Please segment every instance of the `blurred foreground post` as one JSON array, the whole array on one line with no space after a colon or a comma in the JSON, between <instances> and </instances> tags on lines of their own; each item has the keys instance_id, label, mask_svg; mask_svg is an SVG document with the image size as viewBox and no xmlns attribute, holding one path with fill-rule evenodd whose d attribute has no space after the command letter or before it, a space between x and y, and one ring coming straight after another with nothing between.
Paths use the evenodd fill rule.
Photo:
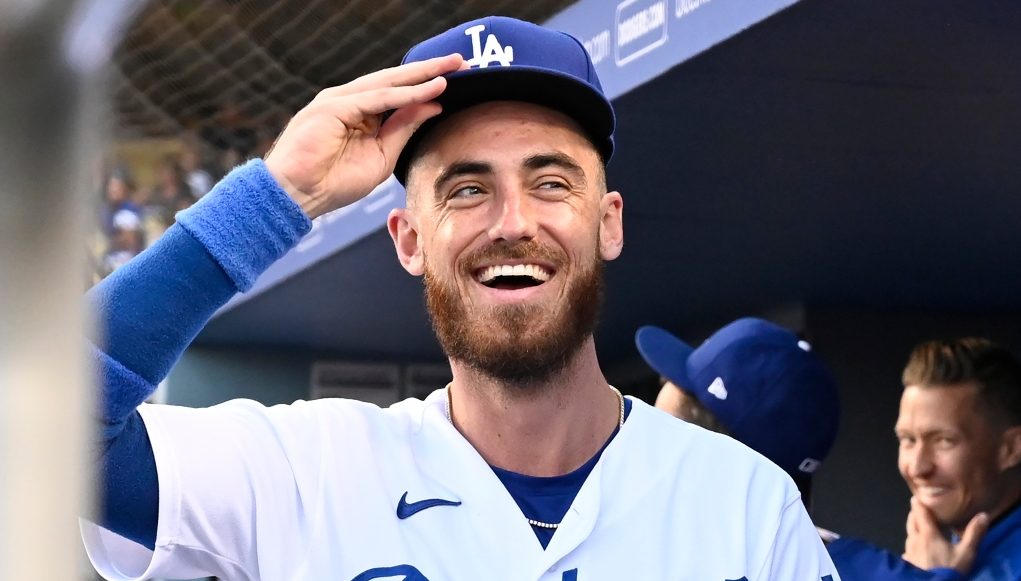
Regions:
<instances>
[{"instance_id":1,"label":"blurred foreground post","mask_svg":"<svg viewBox=\"0 0 1021 581\"><path fill-rule=\"evenodd\" d=\"M76 516L90 512L92 431L92 375L86 366L83 336L85 318L78 305L87 283L84 225L93 215L86 193L96 187L91 174L105 146L100 129L101 76L134 1L0 0L0 277L0 579L83 579Z\"/></svg>"}]
</instances>

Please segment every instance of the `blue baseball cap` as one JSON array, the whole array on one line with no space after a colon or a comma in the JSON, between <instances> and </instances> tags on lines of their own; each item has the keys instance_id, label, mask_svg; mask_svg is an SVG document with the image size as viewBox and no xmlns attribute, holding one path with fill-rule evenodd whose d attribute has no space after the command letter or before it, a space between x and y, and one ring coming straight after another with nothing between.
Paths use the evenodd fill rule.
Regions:
<instances>
[{"instance_id":1,"label":"blue baseball cap","mask_svg":"<svg viewBox=\"0 0 1021 581\"><path fill-rule=\"evenodd\" d=\"M635 337L638 350L650 366L673 383L698 399L727 429L732 436L765 456L795 477L805 477L816 471L833 446L839 425L840 407L836 383L830 371L812 351L811 345L782 327L757 318L742 318L725 326L695 349L661 328L650 326L640 327Z\"/></svg>"},{"instance_id":2,"label":"blue baseball cap","mask_svg":"<svg viewBox=\"0 0 1021 581\"><path fill-rule=\"evenodd\" d=\"M604 93L589 54L578 40L568 34L509 17L490 16L462 24L413 46L402 60L403 64L460 52L471 68L447 74L447 87L436 100L443 108L443 113L427 122L417 131L397 159L394 175L404 185L411 158L423 136L443 118L477 104L489 101L522 101L537 104L562 112L576 121L605 161L609 161L614 148L615 115L611 104Z\"/></svg>"}]
</instances>

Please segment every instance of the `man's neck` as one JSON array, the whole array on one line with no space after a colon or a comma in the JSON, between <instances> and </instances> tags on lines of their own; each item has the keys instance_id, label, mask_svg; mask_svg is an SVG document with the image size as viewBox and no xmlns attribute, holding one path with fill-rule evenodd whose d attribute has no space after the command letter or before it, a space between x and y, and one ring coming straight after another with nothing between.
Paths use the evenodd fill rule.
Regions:
<instances>
[{"instance_id":1,"label":"man's neck","mask_svg":"<svg viewBox=\"0 0 1021 581\"><path fill-rule=\"evenodd\" d=\"M619 419L619 399L609 387L598 365L591 336L562 372L545 382L526 386L505 384L455 361L451 361L454 380L451 385L451 417L455 426L489 464L508 470L533 476L553 476L565 474L579 467L600 450L617 426Z\"/></svg>"}]
</instances>

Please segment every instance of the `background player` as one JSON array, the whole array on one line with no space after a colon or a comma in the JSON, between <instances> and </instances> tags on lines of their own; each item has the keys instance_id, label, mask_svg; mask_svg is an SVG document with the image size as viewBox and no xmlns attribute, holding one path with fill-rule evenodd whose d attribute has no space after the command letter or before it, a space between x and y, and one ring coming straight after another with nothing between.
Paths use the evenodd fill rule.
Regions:
<instances>
[{"instance_id":1,"label":"background player","mask_svg":"<svg viewBox=\"0 0 1021 581\"><path fill-rule=\"evenodd\" d=\"M899 443L898 468L912 494L904 559L926 569L940 567L945 578L990 581L1016 581L1021 578L1021 429L1021 364L1007 349L983 338L967 338L945 341L939 340L922 343L912 351L902 376L904 388L895 430ZM830 551L842 572L845 568L873 562L898 564L898 558L854 539L839 539L830 545Z\"/></svg>"}]
</instances>

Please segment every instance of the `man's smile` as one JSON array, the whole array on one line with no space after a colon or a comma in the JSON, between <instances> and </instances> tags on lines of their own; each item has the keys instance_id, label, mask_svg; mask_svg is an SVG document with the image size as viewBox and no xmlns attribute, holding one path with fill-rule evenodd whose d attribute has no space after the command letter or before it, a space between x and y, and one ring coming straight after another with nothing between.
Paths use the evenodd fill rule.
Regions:
<instances>
[{"instance_id":1,"label":"man's smile","mask_svg":"<svg viewBox=\"0 0 1021 581\"><path fill-rule=\"evenodd\" d=\"M548 281L555 274L551 268L539 264L526 262L515 264L494 264L477 269L475 276L477 281L487 287L504 290L513 290L538 286Z\"/></svg>"}]
</instances>

